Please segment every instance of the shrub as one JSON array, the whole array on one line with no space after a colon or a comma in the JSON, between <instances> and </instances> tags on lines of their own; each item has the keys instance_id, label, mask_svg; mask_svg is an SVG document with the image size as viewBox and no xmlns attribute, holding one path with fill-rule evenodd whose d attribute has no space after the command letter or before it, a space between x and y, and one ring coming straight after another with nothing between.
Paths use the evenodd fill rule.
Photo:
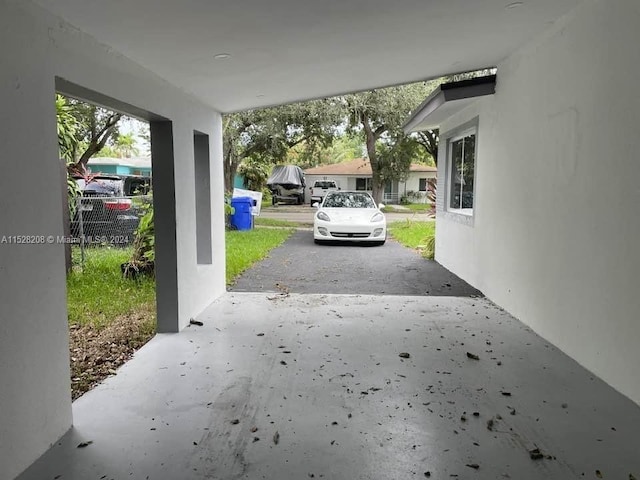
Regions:
<instances>
[{"instance_id":1,"label":"shrub","mask_svg":"<svg viewBox=\"0 0 640 480\"><path fill-rule=\"evenodd\" d=\"M435 233L426 235L424 245L425 243L425 248L423 253L424 257L425 257L432 260L435 258Z\"/></svg>"},{"instance_id":2,"label":"shrub","mask_svg":"<svg viewBox=\"0 0 640 480\"><path fill-rule=\"evenodd\" d=\"M133 245L133 253L129 261L121 265L123 275L127 278L135 278L139 275L154 275L155 255L154 212L152 202L141 207L147 210L141 218L135 234Z\"/></svg>"}]
</instances>

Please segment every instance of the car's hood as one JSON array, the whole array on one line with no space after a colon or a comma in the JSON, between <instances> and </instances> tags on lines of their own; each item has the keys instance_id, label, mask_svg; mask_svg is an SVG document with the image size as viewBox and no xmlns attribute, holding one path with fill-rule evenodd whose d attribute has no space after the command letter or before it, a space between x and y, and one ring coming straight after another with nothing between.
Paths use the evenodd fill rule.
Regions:
<instances>
[{"instance_id":1,"label":"car's hood","mask_svg":"<svg viewBox=\"0 0 640 480\"><path fill-rule=\"evenodd\" d=\"M321 211L325 212L330 217L332 222L352 222L356 221L369 222L370 220L375 214L380 212L380 210L376 208L322 208Z\"/></svg>"}]
</instances>

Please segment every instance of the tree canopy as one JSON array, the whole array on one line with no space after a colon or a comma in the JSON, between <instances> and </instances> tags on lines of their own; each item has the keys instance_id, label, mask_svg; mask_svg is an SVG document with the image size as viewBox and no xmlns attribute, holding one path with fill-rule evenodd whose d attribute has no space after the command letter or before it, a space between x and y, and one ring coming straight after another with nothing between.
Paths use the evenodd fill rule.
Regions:
<instances>
[{"instance_id":1,"label":"tree canopy","mask_svg":"<svg viewBox=\"0 0 640 480\"><path fill-rule=\"evenodd\" d=\"M91 104L68 98L58 94L56 98L56 105L58 136L60 155L67 163L72 171L76 173L84 172L89 159L96 155L112 157L131 157L139 154L136 136L132 131L121 133L119 128L123 121L130 121L129 129L137 128L139 132L138 137L145 140L145 134L148 138L148 127L143 123L120 114Z\"/></svg>"},{"instance_id":2,"label":"tree canopy","mask_svg":"<svg viewBox=\"0 0 640 480\"><path fill-rule=\"evenodd\" d=\"M402 130L402 125L408 116L440 82L432 81L363 92L307 102L237 113L225 116L223 120L225 187L227 191L232 190L234 178L240 164L244 164L243 172L252 176L252 185L256 186L255 179L264 176L264 168L258 168L258 164L267 166L284 162L291 163L306 168L322 164L335 163L365 155L370 159L373 173L373 197L380 202L386 181L406 179L411 163L417 161L431 163L435 158L437 150L437 131L406 135Z\"/></svg>"},{"instance_id":3,"label":"tree canopy","mask_svg":"<svg viewBox=\"0 0 640 480\"><path fill-rule=\"evenodd\" d=\"M86 103L73 99L68 100L72 112L77 121L78 127L76 149L74 152L74 157L77 167L81 168L86 166L90 158L104 148L110 140L117 138L119 133L118 128L118 124L123 115L92 104Z\"/></svg>"},{"instance_id":4,"label":"tree canopy","mask_svg":"<svg viewBox=\"0 0 640 480\"><path fill-rule=\"evenodd\" d=\"M296 146L302 163L313 157L319 150L330 145L336 132L335 130L340 121L340 108L333 99L325 99L258 110L254 110L225 115L223 119L223 140L225 183L225 190L230 191L233 187L234 177L241 162L250 160L269 164L273 164L285 161L290 150Z\"/></svg>"},{"instance_id":5,"label":"tree canopy","mask_svg":"<svg viewBox=\"0 0 640 480\"><path fill-rule=\"evenodd\" d=\"M416 154L419 145L415 136L408 136L402 130L402 126L408 115L438 86L437 82L422 82L407 85L367 91L342 97L342 102L348 115L348 124L351 131L362 132L372 170L372 191L375 201L380 203L385 183L390 180L404 180L409 171L410 165Z\"/></svg>"}]
</instances>

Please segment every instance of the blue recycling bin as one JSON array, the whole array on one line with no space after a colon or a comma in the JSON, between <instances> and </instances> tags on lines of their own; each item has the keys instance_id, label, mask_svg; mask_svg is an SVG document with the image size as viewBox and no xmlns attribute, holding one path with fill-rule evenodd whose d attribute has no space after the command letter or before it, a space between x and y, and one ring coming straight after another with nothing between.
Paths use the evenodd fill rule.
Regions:
<instances>
[{"instance_id":1,"label":"blue recycling bin","mask_svg":"<svg viewBox=\"0 0 640 480\"><path fill-rule=\"evenodd\" d=\"M253 226L251 210L254 200L250 197L236 197L231 199L231 205L234 209L234 213L230 216L231 225L238 230L250 230Z\"/></svg>"}]
</instances>

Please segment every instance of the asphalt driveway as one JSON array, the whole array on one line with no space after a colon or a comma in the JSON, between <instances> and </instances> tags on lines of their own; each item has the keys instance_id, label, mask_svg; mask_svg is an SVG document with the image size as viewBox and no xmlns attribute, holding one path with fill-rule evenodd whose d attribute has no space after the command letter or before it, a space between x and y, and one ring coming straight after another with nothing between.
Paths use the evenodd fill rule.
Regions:
<instances>
[{"instance_id":1,"label":"asphalt driveway","mask_svg":"<svg viewBox=\"0 0 640 480\"><path fill-rule=\"evenodd\" d=\"M437 296L482 296L481 292L475 289L436 262L424 259L415 252L390 239L382 246L369 246L357 244L315 245L310 231L297 231L281 246L273 250L268 258L260 262L240 276L234 285L229 286L228 291L251 292L279 292L325 294L429 295Z\"/></svg>"}]
</instances>

